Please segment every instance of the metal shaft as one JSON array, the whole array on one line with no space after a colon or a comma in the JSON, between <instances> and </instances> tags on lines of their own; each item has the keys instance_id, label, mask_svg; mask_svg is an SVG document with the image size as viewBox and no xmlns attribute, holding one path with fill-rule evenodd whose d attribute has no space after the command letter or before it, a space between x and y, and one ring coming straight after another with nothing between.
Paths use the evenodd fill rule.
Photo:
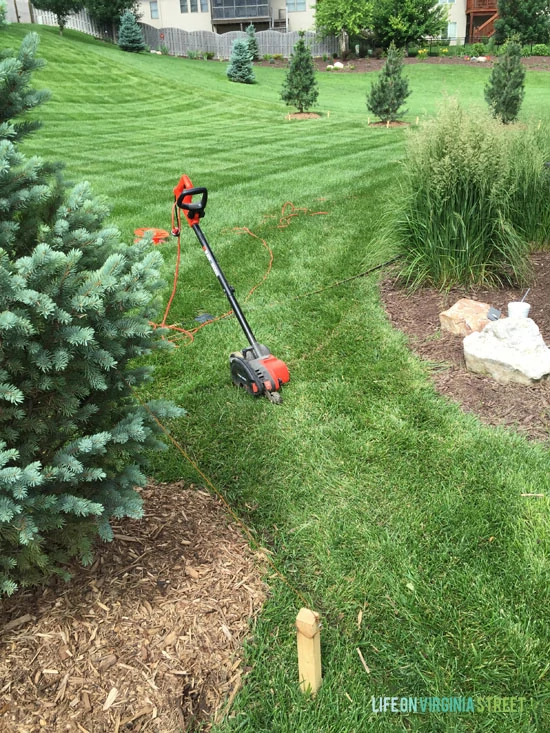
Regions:
<instances>
[{"instance_id":1,"label":"metal shaft","mask_svg":"<svg viewBox=\"0 0 550 733\"><path fill-rule=\"evenodd\" d=\"M255 353L256 359L261 356L258 343L251 328L246 319L234 295L233 289L228 282L215 257L198 223L191 225L202 247L211 266L219 281L240 325Z\"/></svg>"}]
</instances>

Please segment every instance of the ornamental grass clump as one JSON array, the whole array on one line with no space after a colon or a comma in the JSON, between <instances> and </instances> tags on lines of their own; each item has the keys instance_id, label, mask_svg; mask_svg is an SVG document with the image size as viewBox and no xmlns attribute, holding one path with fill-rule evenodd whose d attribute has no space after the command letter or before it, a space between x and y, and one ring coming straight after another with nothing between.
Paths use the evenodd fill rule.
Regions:
<instances>
[{"instance_id":1,"label":"ornamental grass clump","mask_svg":"<svg viewBox=\"0 0 550 733\"><path fill-rule=\"evenodd\" d=\"M399 213L394 223L404 262L400 275L411 288L426 285L445 288L457 285L523 284L529 275L529 244L515 226L511 216L518 187L512 162L512 140L505 127L482 111L464 110L452 100L440 113L419 132L411 133L401 184Z\"/></svg>"},{"instance_id":2,"label":"ornamental grass clump","mask_svg":"<svg viewBox=\"0 0 550 733\"><path fill-rule=\"evenodd\" d=\"M539 249L550 245L550 124L546 122L510 130L511 142L511 168L514 185L511 197L509 220L530 244L531 249Z\"/></svg>"}]
</instances>

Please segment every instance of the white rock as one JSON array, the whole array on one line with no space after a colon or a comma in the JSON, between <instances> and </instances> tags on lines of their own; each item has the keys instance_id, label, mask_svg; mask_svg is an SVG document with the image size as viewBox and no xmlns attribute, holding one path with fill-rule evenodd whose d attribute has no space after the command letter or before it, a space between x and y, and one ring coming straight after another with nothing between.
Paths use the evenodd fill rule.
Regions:
<instances>
[{"instance_id":1,"label":"white rock","mask_svg":"<svg viewBox=\"0 0 550 733\"><path fill-rule=\"evenodd\" d=\"M334 66L335 69L342 69L344 68L344 64L341 62L335 62L333 66Z\"/></svg>"},{"instance_id":2,"label":"white rock","mask_svg":"<svg viewBox=\"0 0 550 733\"><path fill-rule=\"evenodd\" d=\"M501 384L515 383L530 385L540 380L550 374L550 349L546 346L536 323L531 318L508 318L489 323L481 332L475 332L467 336L463 342L466 365L471 371L489 375Z\"/></svg>"}]
</instances>

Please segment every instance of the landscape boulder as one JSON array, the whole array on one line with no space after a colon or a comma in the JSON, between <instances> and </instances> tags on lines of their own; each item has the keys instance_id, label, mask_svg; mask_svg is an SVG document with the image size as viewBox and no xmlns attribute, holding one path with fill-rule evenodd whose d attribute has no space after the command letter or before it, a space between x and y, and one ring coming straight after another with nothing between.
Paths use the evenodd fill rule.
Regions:
<instances>
[{"instance_id":1,"label":"landscape boulder","mask_svg":"<svg viewBox=\"0 0 550 733\"><path fill-rule=\"evenodd\" d=\"M440 323L442 330L464 337L474 332L481 331L490 322L487 316L490 307L489 304L465 298L461 298L453 306L439 315Z\"/></svg>"},{"instance_id":2,"label":"landscape boulder","mask_svg":"<svg viewBox=\"0 0 550 733\"><path fill-rule=\"evenodd\" d=\"M490 323L480 332L474 332L464 338L464 354L467 368L474 372L488 375L501 384L517 383L529 386L550 375L550 349L546 346L536 323L531 318L507 318Z\"/></svg>"}]
</instances>

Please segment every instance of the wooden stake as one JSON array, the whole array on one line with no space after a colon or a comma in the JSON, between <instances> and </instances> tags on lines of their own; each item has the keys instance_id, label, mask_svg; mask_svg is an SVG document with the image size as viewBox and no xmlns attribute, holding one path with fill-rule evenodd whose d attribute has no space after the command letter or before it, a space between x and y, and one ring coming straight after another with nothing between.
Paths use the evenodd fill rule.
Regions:
<instances>
[{"instance_id":1,"label":"wooden stake","mask_svg":"<svg viewBox=\"0 0 550 733\"><path fill-rule=\"evenodd\" d=\"M322 683L322 677L319 614L303 607L299 612L296 619L298 659L300 687L304 693L308 693L314 696Z\"/></svg>"}]
</instances>

